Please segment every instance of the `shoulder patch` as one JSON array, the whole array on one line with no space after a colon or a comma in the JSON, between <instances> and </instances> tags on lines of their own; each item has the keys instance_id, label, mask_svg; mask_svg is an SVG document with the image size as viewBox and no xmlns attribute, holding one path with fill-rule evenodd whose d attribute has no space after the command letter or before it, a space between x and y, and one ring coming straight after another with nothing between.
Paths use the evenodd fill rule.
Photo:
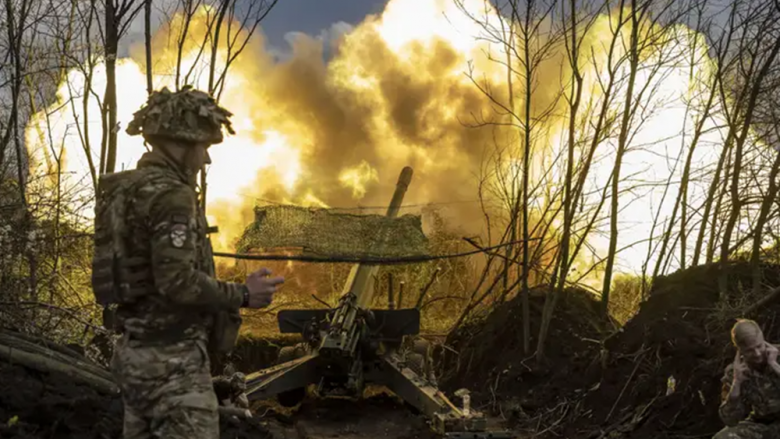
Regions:
<instances>
[{"instance_id":1,"label":"shoulder patch","mask_svg":"<svg viewBox=\"0 0 780 439\"><path fill-rule=\"evenodd\" d=\"M170 228L170 235L171 243L174 247L179 248L183 247L187 239L188 232L188 228L186 224L178 223L173 223Z\"/></svg>"}]
</instances>

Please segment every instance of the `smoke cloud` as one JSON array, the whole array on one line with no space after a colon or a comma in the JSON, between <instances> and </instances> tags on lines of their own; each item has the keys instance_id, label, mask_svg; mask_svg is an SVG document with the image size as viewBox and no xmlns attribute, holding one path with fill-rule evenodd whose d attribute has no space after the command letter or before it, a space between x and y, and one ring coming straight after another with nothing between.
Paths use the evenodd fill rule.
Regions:
<instances>
[{"instance_id":1,"label":"smoke cloud","mask_svg":"<svg viewBox=\"0 0 780 439\"><path fill-rule=\"evenodd\" d=\"M522 130L509 117L497 111L498 104L509 105L505 47L476 37L484 34L484 29L450 1L391 0L381 14L369 16L355 27L339 22L317 36L289 33L290 52L283 57L267 47L261 31L252 38L240 56L232 60L219 98L221 104L234 113L233 122L237 133L211 149L212 163L208 173L208 212L221 231L215 242L217 250L228 250L253 218L252 208L263 200L325 206L387 206L403 166L411 166L416 173L404 201L408 205L445 202L445 217L467 237L485 233L485 223L477 192L482 178L495 189L484 194L495 207L501 197L499 175L518 164L519 156L509 157L506 148L521 148ZM559 94L568 85L569 69L564 46L554 48L539 65L533 87L532 116L551 111L552 117L534 139L534 181L548 180L535 196L535 207L544 205L560 180L560 165L552 174L541 176L564 145L565 101ZM194 16L180 61L175 40L182 27L181 17L159 28L153 36L155 88L175 87L176 65L181 62L180 80L208 89L210 50L200 51L207 31L205 13ZM119 121L124 127L145 98L144 49L140 42L129 49L130 57L118 62ZM591 54L598 64L606 53L605 38L610 38L608 19L602 16L589 32L580 51ZM70 152L69 170L84 174L88 168L77 133L55 124L55 138L64 138ZM120 133L119 159L124 167L132 166L144 150L140 140ZM495 29L502 28L487 2L472 0L463 2L471 15L487 21ZM603 68L588 66L584 104L597 108L600 94L594 72ZM83 92L83 76L73 71L70 86L60 87L61 101ZM515 113L522 118L524 83L516 76L512 85ZM663 124L662 132L654 131L655 138L671 138L681 131L678 117ZM218 75L229 58L226 41L231 39L224 28L217 59ZM62 121L85 120L79 106L62 106ZM45 123L38 117L28 127L28 147L42 147L34 129ZM610 160L604 160L606 173L594 169L594 185L602 188L607 181ZM101 92L105 86L99 65L92 86ZM648 211L634 209L621 215L633 215L647 224ZM676 82L681 95L691 88L684 78ZM93 145L100 145L99 129L88 133ZM505 149L501 166L496 165L495 153ZM96 102L92 102L91 117L100 117ZM639 164L653 157L633 154ZM626 159L626 175L631 171L631 159ZM486 121L503 123L472 126Z\"/></svg>"}]
</instances>

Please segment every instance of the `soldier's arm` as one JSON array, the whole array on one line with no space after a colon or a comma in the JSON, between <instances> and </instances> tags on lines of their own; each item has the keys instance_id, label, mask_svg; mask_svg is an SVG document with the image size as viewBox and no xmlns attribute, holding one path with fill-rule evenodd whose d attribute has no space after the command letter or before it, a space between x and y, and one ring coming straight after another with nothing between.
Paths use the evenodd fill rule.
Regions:
<instances>
[{"instance_id":1,"label":"soldier's arm","mask_svg":"<svg viewBox=\"0 0 780 439\"><path fill-rule=\"evenodd\" d=\"M724 424L729 427L737 425L740 421L744 420L748 414L748 408L740 389L739 386L737 388L733 387L733 366L729 365L726 369L722 381L722 403L719 409L719 415Z\"/></svg>"},{"instance_id":2,"label":"soldier's arm","mask_svg":"<svg viewBox=\"0 0 780 439\"><path fill-rule=\"evenodd\" d=\"M196 269L195 262L197 257L194 239L195 231L191 229L196 213L196 201L189 187L176 185L159 193L151 200L148 219L152 235L151 247L153 272L155 284L159 291L173 302L186 305L207 306L225 310L237 310L243 302L246 287L242 284L219 281Z\"/></svg>"}]
</instances>

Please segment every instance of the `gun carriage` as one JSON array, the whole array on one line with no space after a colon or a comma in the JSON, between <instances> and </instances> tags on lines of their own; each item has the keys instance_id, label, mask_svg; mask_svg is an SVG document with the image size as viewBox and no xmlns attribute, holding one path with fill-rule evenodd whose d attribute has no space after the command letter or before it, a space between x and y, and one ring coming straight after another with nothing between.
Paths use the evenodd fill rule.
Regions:
<instances>
[{"instance_id":1,"label":"gun carriage","mask_svg":"<svg viewBox=\"0 0 780 439\"><path fill-rule=\"evenodd\" d=\"M431 362L431 347L428 341L417 338L420 330L420 313L418 308L397 309L372 309L374 294L372 280L379 266L367 264L355 264L352 268L338 304L335 308L318 310L283 310L278 313L279 332L289 334L296 333L302 336L302 342L281 349L275 366L248 375L246 393L250 401L276 398L282 406L293 407L303 400L308 386L315 385L317 394L322 397L336 396L360 398L367 383L382 385L426 416L432 429L443 436L457 438L512 438L508 433L486 431L486 420L483 414L470 408L468 393L464 388L456 394L464 399L462 407L457 407L438 389ZM386 215L389 219L396 217L414 172L409 166L402 170Z\"/></svg>"}]
</instances>

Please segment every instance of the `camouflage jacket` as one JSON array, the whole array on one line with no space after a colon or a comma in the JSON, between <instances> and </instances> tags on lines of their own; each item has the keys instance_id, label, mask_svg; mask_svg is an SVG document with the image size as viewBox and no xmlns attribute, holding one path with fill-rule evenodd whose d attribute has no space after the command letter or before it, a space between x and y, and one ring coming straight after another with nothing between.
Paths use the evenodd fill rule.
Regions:
<instances>
[{"instance_id":1,"label":"camouflage jacket","mask_svg":"<svg viewBox=\"0 0 780 439\"><path fill-rule=\"evenodd\" d=\"M210 244L206 232L207 226L205 218L197 202L197 195L184 176L162 156L153 152L142 155L135 172L143 173L143 182L136 190L129 207L126 220L131 239L127 249L131 258L139 257L148 259L150 276L143 281L148 290L147 294L134 303L118 306L117 311L118 329L136 339L165 343L172 340L195 339L206 341L213 322L213 312L221 310L237 310L243 301L244 285L215 280L213 261L210 257Z\"/></svg>"},{"instance_id":2,"label":"camouflage jacket","mask_svg":"<svg viewBox=\"0 0 780 439\"><path fill-rule=\"evenodd\" d=\"M752 421L759 422L771 422L780 421L780 376L775 371L768 367L761 371L752 370L741 386L739 399L731 402L728 397L733 381L733 365L731 364L726 368L722 381L723 385L722 402L719 412L722 421L728 426L733 426L744 420L749 416Z\"/></svg>"}]
</instances>

